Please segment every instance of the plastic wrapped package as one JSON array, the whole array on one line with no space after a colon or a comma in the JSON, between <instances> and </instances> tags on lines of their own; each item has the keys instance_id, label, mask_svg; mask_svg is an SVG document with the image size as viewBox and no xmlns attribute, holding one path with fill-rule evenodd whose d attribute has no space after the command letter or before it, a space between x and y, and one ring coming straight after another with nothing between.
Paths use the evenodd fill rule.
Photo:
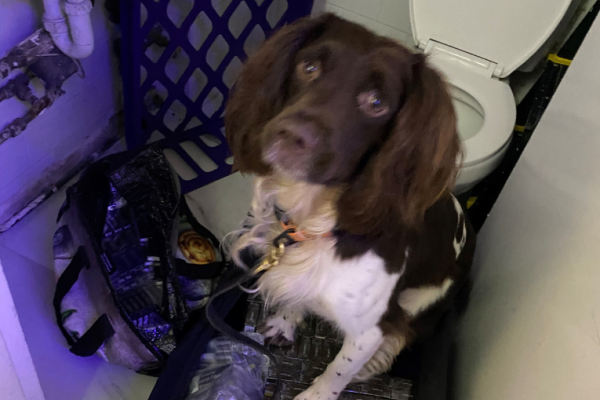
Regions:
<instances>
[{"instance_id":1,"label":"plastic wrapped package","mask_svg":"<svg viewBox=\"0 0 600 400\"><path fill-rule=\"evenodd\" d=\"M211 341L201 359L198 370L194 374L190 386L190 393L186 400L263 400L263 393L269 366L269 361L268 357L245 345L233 339L226 337L217 337ZM246 332L243 334L262 344L263 338L262 334Z\"/></svg>"}]
</instances>

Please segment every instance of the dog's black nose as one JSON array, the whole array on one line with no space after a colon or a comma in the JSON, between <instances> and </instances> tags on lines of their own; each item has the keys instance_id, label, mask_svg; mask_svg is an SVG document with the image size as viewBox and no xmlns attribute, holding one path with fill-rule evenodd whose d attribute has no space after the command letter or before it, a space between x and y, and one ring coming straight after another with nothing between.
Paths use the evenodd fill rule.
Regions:
<instances>
[{"instance_id":1,"label":"dog's black nose","mask_svg":"<svg viewBox=\"0 0 600 400\"><path fill-rule=\"evenodd\" d=\"M288 149L295 151L309 151L313 149L317 146L318 142L317 136L313 124L309 122L298 122L291 120L284 120L279 122L277 129L277 133L278 139L282 140L282 141Z\"/></svg>"}]
</instances>

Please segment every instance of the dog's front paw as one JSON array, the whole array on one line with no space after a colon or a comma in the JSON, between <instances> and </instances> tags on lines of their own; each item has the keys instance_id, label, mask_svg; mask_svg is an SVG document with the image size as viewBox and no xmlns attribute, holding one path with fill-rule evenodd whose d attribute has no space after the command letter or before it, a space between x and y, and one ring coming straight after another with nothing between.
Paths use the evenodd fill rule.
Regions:
<instances>
[{"instance_id":1,"label":"dog's front paw","mask_svg":"<svg viewBox=\"0 0 600 400\"><path fill-rule=\"evenodd\" d=\"M257 331L265 336L265 343L283 347L293 344L294 338L294 333L296 325L295 321L286 317L283 315L277 315L267 320L263 325L257 327Z\"/></svg>"},{"instance_id":2,"label":"dog's front paw","mask_svg":"<svg viewBox=\"0 0 600 400\"><path fill-rule=\"evenodd\" d=\"M336 400L340 396L341 390L334 389L326 383L326 379L316 379L310 387L295 397L294 400Z\"/></svg>"}]
</instances>

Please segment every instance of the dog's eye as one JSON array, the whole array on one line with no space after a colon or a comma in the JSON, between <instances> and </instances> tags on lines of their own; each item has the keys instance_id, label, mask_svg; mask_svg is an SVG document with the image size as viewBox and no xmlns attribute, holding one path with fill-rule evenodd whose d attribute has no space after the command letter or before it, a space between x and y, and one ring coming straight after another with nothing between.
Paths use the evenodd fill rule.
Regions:
<instances>
[{"instance_id":1,"label":"dog's eye","mask_svg":"<svg viewBox=\"0 0 600 400\"><path fill-rule=\"evenodd\" d=\"M359 108L366 114L371 117L378 117L384 115L389 111L389 107L386 103L381 97L380 93L376 90L370 90L372 91L363 92L359 94L357 100L358 100Z\"/></svg>"},{"instance_id":2,"label":"dog's eye","mask_svg":"<svg viewBox=\"0 0 600 400\"><path fill-rule=\"evenodd\" d=\"M317 78L321 75L322 69L320 61L304 61L297 65L297 73L301 80L306 81L304 82L309 82Z\"/></svg>"}]
</instances>

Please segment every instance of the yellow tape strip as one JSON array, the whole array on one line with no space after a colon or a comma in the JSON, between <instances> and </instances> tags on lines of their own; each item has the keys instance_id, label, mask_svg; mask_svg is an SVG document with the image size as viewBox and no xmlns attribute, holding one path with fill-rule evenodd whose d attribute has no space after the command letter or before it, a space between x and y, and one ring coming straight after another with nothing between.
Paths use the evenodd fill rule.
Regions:
<instances>
[{"instance_id":1,"label":"yellow tape strip","mask_svg":"<svg viewBox=\"0 0 600 400\"><path fill-rule=\"evenodd\" d=\"M515 125L514 128L515 131L520 132L524 132L525 130L525 126Z\"/></svg>"},{"instance_id":2,"label":"yellow tape strip","mask_svg":"<svg viewBox=\"0 0 600 400\"><path fill-rule=\"evenodd\" d=\"M554 53L548 55L548 60L561 65L570 66L572 62L573 61L565 58L563 58L558 56L558 55Z\"/></svg>"},{"instance_id":3,"label":"yellow tape strip","mask_svg":"<svg viewBox=\"0 0 600 400\"><path fill-rule=\"evenodd\" d=\"M468 200L466 205L467 209L470 209L473 204L477 201L478 197L470 197Z\"/></svg>"}]
</instances>

